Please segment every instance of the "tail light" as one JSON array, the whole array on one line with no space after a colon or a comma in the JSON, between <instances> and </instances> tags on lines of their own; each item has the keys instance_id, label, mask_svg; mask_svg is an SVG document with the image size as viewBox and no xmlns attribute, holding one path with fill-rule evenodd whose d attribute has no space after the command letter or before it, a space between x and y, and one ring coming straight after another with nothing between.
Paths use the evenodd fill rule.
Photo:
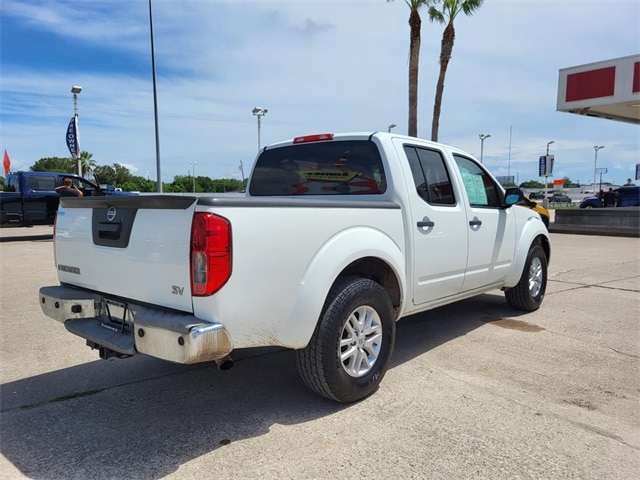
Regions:
<instances>
[{"instance_id":1,"label":"tail light","mask_svg":"<svg viewBox=\"0 0 640 480\"><path fill-rule=\"evenodd\" d=\"M192 224L190 257L191 261L191 288L193 296L209 296L219 290L228 280L231 274L231 225L227 219L210 213L196 212Z\"/></svg>"}]
</instances>

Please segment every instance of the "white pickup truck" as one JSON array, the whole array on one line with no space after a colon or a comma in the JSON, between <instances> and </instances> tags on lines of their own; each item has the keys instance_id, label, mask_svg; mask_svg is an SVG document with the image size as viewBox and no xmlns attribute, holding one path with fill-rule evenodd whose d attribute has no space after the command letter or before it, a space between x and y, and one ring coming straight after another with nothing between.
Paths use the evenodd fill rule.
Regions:
<instances>
[{"instance_id":1,"label":"white pickup truck","mask_svg":"<svg viewBox=\"0 0 640 480\"><path fill-rule=\"evenodd\" d=\"M394 347L395 322L402 317L496 289L503 289L510 307L531 312L539 307L545 294L550 247L548 232L536 211L515 205L523 198L520 189L503 190L487 170L469 154L449 146L390 133L312 134L265 147L259 153L244 196L195 196L145 195L129 197L61 198L55 229L55 261L60 285L40 288L41 310L98 350L102 359L143 354L179 363L216 361L223 370L234 365L229 353L238 348L274 346L296 349L298 369L305 384L317 394L344 403L364 398L377 388L388 367Z\"/></svg>"}]
</instances>

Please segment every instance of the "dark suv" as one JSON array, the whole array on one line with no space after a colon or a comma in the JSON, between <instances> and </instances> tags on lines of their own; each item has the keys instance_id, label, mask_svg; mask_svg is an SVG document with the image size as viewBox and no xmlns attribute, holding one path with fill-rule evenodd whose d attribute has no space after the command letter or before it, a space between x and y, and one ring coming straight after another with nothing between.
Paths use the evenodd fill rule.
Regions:
<instances>
[{"instance_id":1,"label":"dark suv","mask_svg":"<svg viewBox=\"0 0 640 480\"><path fill-rule=\"evenodd\" d=\"M640 187L636 186L625 186L614 190L616 198L616 207L625 207L640 206ZM598 196L584 198L580 205L580 208L599 208L604 206Z\"/></svg>"},{"instance_id":2,"label":"dark suv","mask_svg":"<svg viewBox=\"0 0 640 480\"><path fill-rule=\"evenodd\" d=\"M640 187L636 186L626 186L618 188L614 191L616 195L616 207L640 206Z\"/></svg>"}]
</instances>

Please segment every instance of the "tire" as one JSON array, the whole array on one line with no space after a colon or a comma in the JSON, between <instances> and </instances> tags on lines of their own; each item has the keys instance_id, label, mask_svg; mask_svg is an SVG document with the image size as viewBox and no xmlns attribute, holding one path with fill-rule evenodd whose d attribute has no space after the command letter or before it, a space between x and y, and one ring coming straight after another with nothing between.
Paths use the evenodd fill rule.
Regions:
<instances>
[{"instance_id":1,"label":"tire","mask_svg":"<svg viewBox=\"0 0 640 480\"><path fill-rule=\"evenodd\" d=\"M375 391L387 371L394 347L395 335L395 321L391 299L385 290L377 283L369 279L351 276L338 279L330 290L315 330L307 347L296 352L296 360L299 373L306 386L320 396L343 403L355 402L367 397Z\"/></svg>"},{"instance_id":2,"label":"tire","mask_svg":"<svg viewBox=\"0 0 640 480\"><path fill-rule=\"evenodd\" d=\"M539 308L545 295L547 279L547 260L546 255L542 246L536 244L531 246L526 259L523 272L521 278L516 286L505 291L506 300L511 307L518 310L527 311L534 311Z\"/></svg>"}]
</instances>

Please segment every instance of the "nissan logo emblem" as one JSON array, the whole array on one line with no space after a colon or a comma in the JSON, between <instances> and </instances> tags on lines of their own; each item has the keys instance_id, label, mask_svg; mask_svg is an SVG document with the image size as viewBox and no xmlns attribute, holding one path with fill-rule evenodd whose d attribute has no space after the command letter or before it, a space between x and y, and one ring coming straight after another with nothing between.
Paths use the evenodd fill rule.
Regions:
<instances>
[{"instance_id":1,"label":"nissan logo emblem","mask_svg":"<svg viewBox=\"0 0 640 480\"><path fill-rule=\"evenodd\" d=\"M107 211L107 215L106 213L107 219L108 221L112 221L115 219L117 212L116 208L114 206L110 206Z\"/></svg>"}]
</instances>

